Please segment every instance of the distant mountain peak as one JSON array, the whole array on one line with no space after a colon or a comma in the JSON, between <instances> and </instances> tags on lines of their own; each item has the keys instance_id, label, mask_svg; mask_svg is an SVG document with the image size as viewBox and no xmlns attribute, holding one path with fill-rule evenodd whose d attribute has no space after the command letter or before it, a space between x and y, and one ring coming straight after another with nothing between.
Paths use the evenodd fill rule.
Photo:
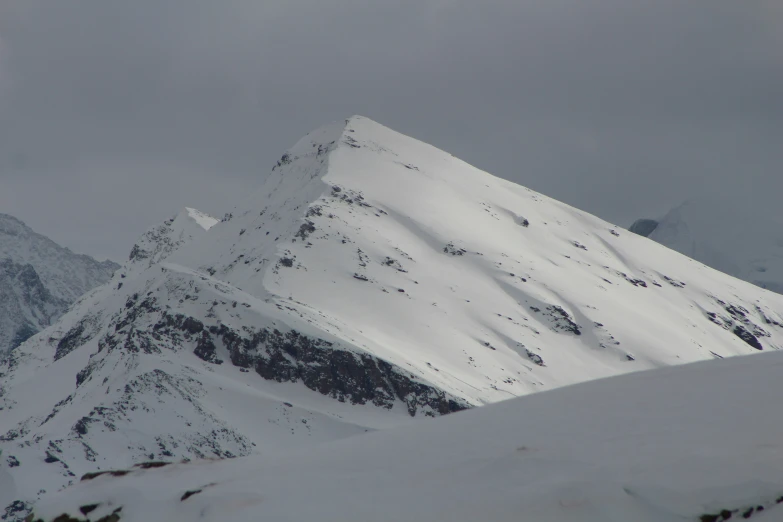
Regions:
<instances>
[{"instance_id":1,"label":"distant mountain peak","mask_svg":"<svg viewBox=\"0 0 783 522\"><path fill-rule=\"evenodd\" d=\"M783 222L774 210L759 208L752 213L730 200L705 196L700 198L692 198L674 207L662 217L656 220L644 219L637 220L628 230L646 237L720 271L778 293L783 293Z\"/></svg>"},{"instance_id":2,"label":"distant mountain peak","mask_svg":"<svg viewBox=\"0 0 783 522\"><path fill-rule=\"evenodd\" d=\"M642 218L637 220L629 227L629 231L637 234L643 237L649 237L652 232L658 227L659 221L652 219Z\"/></svg>"},{"instance_id":3,"label":"distant mountain peak","mask_svg":"<svg viewBox=\"0 0 783 522\"><path fill-rule=\"evenodd\" d=\"M100 262L86 255L75 254L69 249L60 246L50 239L34 231L21 220L7 214L0 214L0 304L0 358L8 351L14 349L37 332L47 327L67 310L68 306L89 290L108 281L118 265L110 261Z\"/></svg>"}]
</instances>

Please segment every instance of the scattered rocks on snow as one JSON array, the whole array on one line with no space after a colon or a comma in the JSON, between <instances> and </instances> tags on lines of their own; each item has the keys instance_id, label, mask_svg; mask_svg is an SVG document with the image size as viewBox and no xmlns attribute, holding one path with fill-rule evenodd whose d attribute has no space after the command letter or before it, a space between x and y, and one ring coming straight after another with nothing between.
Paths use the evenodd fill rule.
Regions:
<instances>
[{"instance_id":1,"label":"scattered rocks on snow","mask_svg":"<svg viewBox=\"0 0 783 522\"><path fill-rule=\"evenodd\" d=\"M561 307L557 305L552 305L547 307L546 308L546 312L542 312L539 308L532 306L530 308L533 312L539 313L549 318L552 325L552 330L559 331L569 332L577 335L581 335L581 327L573 321L570 315Z\"/></svg>"},{"instance_id":2,"label":"scattered rocks on snow","mask_svg":"<svg viewBox=\"0 0 783 522\"><path fill-rule=\"evenodd\" d=\"M525 349L526 355L528 359L529 359L535 364L539 366L544 367L546 366L542 357L539 355L533 352L528 349Z\"/></svg>"},{"instance_id":3,"label":"scattered rocks on snow","mask_svg":"<svg viewBox=\"0 0 783 522\"><path fill-rule=\"evenodd\" d=\"M463 256L468 251L462 248L457 248L454 244L450 242L443 248L443 252L449 254L453 256Z\"/></svg>"}]
</instances>

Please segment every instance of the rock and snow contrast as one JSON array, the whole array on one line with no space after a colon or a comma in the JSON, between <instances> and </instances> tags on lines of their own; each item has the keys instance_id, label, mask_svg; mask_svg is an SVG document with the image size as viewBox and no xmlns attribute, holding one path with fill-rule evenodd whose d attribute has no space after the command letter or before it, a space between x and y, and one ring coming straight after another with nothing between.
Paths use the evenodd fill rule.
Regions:
<instances>
[{"instance_id":1,"label":"rock and snow contrast","mask_svg":"<svg viewBox=\"0 0 783 522\"><path fill-rule=\"evenodd\" d=\"M783 221L776 212L770 212L766 209L756 208L749 212L735 202L718 200L714 198L705 197L689 200L674 208L661 219L639 219L628 230L651 239L713 268L777 293L783 293Z\"/></svg>"},{"instance_id":2,"label":"rock and snow contrast","mask_svg":"<svg viewBox=\"0 0 783 522\"><path fill-rule=\"evenodd\" d=\"M198 210L186 207L175 216L161 224L151 228L143 234L132 248L124 274L126 278L129 272L133 274L140 272L162 261L180 247L198 237L215 225L219 220Z\"/></svg>"},{"instance_id":3,"label":"rock and snow contrast","mask_svg":"<svg viewBox=\"0 0 783 522\"><path fill-rule=\"evenodd\" d=\"M251 456L224 461L175 464L151 469L156 463L84 477L78 486L50 497L35 509L34 521L120 520L124 522L170 521L243 522L250 520L341 522L345 521L638 522L718 522L749 519L753 522L778 522L783 519L783 405L778 397L783 390L783 352L719 361L707 361L574 385L519 398L426 422L325 444L296 454Z\"/></svg>"},{"instance_id":4,"label":"rock and snow contrast","mask_svg":"<svg viewBox=\"0 0 783 522\"><path fill-rule=\"evenodd\" d=\"M82 298L59 322L13 351L0 367L1 518L22 518L36 499L77 481L85 474L152 461L175 461L260 455L264 459L299 453L316 444L339 439L382 429L426 430L429 420L418 420L592 379L689 362L769 351L783 347L783 297L727 276L657 244L525 188L494 177L432 147L358 116L309 133L280 159L255 193L218 223L190 209L145 235L111 281ZM102 520L103 510L76 519Z\"/></svg>"},{"instance_id":5,"label":"rock and snow contrast","mask_svg":"<svg viewBox=\"0 0 783 522\"><path fill-rule=\"evenodd\" d=\"M63 315L70 305L86 292L108 281L118 265L110 261L99 262L89 256L76 254L32 230L21 221L7 214L0 214L0 356L18 346L36 333L47 327Z\"/></svg>"}]
</instances>

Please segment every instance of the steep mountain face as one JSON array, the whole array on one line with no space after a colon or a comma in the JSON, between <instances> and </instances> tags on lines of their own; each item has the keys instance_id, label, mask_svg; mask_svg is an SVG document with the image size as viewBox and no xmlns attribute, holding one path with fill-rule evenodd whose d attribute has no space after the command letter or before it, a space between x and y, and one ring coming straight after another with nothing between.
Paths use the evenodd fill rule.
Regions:
<instances>
[{"instance_id":1,"label":"steep mountain face","mask_svg":"<svg viewBox=\"0 0 783 522\"><path fill-rule=\"evenodd\" d=\"M82 474L149 461L280 454L322 442L409 423L529 393L601 377L693 361L776 350L783 346L783 298L722 274L592 216L481 171L441 151L358 116L312 132L283 155L254 195L209 229L179 225L199 220L189 211L145 235L112 281L83 298L55 325L15 350L0 368L3 431L0 435L7 485L0 497L9 518L26 512L34 498L78 480Z\"/></svg>"},{"instance_id":2,"label":"steep mountain face","mask_svg":"<svg viewBox=\"0 0 783 522\"><path fill-rule=\"evenodd\" d=\"M99 262L88 256L75 254L32 230L19 220L9 215L0 214L0 356L18 346L31 336L50 325L63 314L72 303L84 293L108 281L112 273L120 266L110 261Z\"/></svg>"},{"instance_id":3,"label":"steep mountain face","mask_svg":"<svg viewBox=\"0 0 783 522\"><path fill-rule=\"evenodd\" d=\"M565 522L723 522L727 521L778 522L783 519L783 458L780 435L783 430L783 408L781 404L783 352L719 361L710 361L599 380L523 397L423 423L326 444L298 454L254 456L227 461L176 464L145 470L143 466L84 477L78 485L48 498L34 511L33 522L116 520L123 522L169 521L239 522L262 519L271 522L300 520L390 522L420 521Z\"/></svg>"},{"instance_id":4,"label":"steep mountain face","mask_svg":"<svg viewBox=\"0 0 783 522\"><path fill-rule=\"evenodd\" d=\"M732 201L719 201L714 198L702 198L688 201L674 208L661 219L639 219L630 227L630 231L649 238L663 245L716 269L774 292L783 293L783 222L777 212L770 213L760 209L753 209L752 215Z\"/></svg>"}]
</instances>

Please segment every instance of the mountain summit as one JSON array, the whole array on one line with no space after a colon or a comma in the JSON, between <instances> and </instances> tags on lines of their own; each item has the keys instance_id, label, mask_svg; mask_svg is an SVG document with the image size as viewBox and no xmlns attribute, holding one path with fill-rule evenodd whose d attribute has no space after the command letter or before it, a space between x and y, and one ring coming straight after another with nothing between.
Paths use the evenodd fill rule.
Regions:
<instances>
[{"instance_id":1,"label":"mountain summit","mask_svg":"<svg viewBox=\"0 0 783 522\"><path fill-rule=\"evenodd\" d=\"M75 254L44 236L36 233L21 221L10 215L0 213L0 357L58 319L76 299L89 290L108 281L112 273L120 266L110 261L99 262L89 256Z\"/></svg>"},{"instance_id":2,"label":"mountain summit","mask_svg":"<svg viewBox=\"0 0 783 522\"><path fill-rule=\"evenodd\" d=\"M394 426L585 380L687 362L774 350L783 346L783 297L739 281L576 209L479 170L442 151L358 116L311 132L281 157L255 193L218 223L180 235L176 219L140 239L131 258L109 283L80 300L58 323L15 350L0 369L5 388L0 396L4 432L0 435L9 486L0 503L16 513L26 512L34 498L76 481L83 474L153 460L176 460L286 452L324 441Z\"/></svg>"}]
</instances>

